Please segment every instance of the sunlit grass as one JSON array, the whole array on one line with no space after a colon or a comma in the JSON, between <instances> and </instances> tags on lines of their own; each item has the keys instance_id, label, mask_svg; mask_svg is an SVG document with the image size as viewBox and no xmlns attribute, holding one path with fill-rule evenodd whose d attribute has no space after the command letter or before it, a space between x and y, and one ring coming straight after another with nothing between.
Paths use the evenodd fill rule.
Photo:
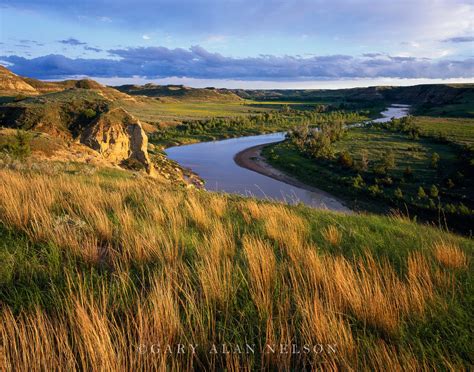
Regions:
<instances>
[{"instance_id":1,"label":"sunlit grass","mask_svg":"<svg viewBox=\"0 0 474 372\"><path fill-rule=\"evenodd\" d=\"M78 369L126 370L181 369L289 369L318 368L323 370L384 368L394 370L461 368L467 365L467 346L462 343L469 333L469 296L471 241L409 220L371 216L346 215L192 190L180 190L144 177L135 179L69 175L51 176L2 170L0 174L0 268L1 334L7 369L27 370ZM280 345L325 345L323 353L263 353L267 344L279 349ZM150 345L172 345L197 344L195 355L189 351L181 355L150 354ZM255 353L232 354L208 353L213 344L254 345ZM443 347L433 343L433 337L443 337Z\"/></svg>"}]
</instances>

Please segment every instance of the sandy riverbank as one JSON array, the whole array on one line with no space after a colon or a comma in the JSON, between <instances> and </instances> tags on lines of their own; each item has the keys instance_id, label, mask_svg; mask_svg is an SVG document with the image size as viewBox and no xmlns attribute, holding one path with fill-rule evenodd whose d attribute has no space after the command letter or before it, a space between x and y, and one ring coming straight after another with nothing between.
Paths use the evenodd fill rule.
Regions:
<instances>
[{"instance_id":1,"label":"sandy riverbank","mask_svg":"<svg viewBox=\"0 0 474 372\"><path fill-rule=\"evenodd\" d=\"M343 202L332 195L324 191L306 184L296 179L273 167L267 163L261 154L261 150L268 144L263 144L246 149L236 154L234 160L237 165L275 179L293 186L319 194L323 198L326 205L332 207L329 209L347 212L351 212L351 210L345 206Z\"/></svg>"}]
</instances>

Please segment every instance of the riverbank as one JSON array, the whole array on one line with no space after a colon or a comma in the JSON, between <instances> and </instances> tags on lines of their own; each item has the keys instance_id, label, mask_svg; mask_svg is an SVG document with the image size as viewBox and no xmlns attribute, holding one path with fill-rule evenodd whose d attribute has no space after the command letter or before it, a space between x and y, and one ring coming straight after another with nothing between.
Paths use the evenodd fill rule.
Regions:
<instances>
[{"instance_id":1,"label":"riverbank","mask_svg":"<svg viewBox=\"0 0 474 372\"><path fill-rule=\"evenodd\" d=\"M237 153L234 158L235 163L239 166L285 183L317 194L324 199L324 203L330 209L348 213L352 211L345 205L343 201L324 191L304 183L273 167L267 163L261 154L262 149L269 144L264 144L251 147Z\"/></svg>"}]
</instances>

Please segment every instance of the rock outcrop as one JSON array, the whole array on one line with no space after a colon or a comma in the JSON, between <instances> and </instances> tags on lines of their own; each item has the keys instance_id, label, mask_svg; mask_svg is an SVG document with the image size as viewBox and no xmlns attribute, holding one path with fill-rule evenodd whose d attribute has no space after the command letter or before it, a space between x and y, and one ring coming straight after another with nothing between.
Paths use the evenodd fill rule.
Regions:
<instances>
[{"instance_id":1,"label":"rock outcrop","mask_svg":"<svg viewBox=\"0 0 474 372\"><path fill-rule=\"evenodd\" d=\"M80 139L81 143L85 144L100 153L106 159L114 163L120 163L130 159L134 159L144 166L148 174L155 175L155 170L147 152L148 142L148 138L142 127L141 123L122 108L116 108L101 114L82 132Z\"/></svg>"}]
</instances>

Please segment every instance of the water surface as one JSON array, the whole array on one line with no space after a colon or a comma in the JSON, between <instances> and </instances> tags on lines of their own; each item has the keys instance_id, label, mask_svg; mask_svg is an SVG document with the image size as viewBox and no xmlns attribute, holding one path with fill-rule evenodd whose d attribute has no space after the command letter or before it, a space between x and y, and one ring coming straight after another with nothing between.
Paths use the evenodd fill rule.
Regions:
<instances>
[{"instance_id":1,"label":"water surface","mask_svg":"<svg viewBox=\"0 0 474 372\"><path fill-rule=\"evenodd\" d=\"M166 153L170 159L177 161L181 166L188 168L199 175L205 182L205 189L212 191L219 191L243 195L281 200L291 203L302 202L312 207L348 211L346 207L334 197L324 192L310 191L290 185L239 166L235 163L234 158L236 154L248 148L264 144L268 144L284 140L285 133L275 133L244 137L172 147L167 149ZM389 121L392 117L400 118L407 114L409 106L405 105L393 105L380 114L384 117L374 121L379 122Z\"/></svg>"}]
</instances>

